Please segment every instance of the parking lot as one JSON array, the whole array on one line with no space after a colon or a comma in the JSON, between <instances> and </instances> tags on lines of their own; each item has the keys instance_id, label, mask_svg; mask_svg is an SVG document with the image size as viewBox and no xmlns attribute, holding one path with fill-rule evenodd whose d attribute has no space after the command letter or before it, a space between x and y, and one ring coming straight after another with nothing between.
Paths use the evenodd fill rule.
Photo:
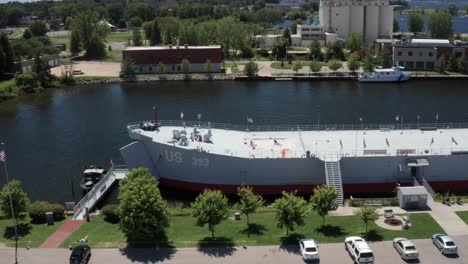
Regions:
<instances>
[{"instance_id":1,"label":"parking lot","mask_svg":"<svg viewBox=\"0 0 468 264\"><path fill-rule=\"evenodd\" d=\"M114 264L127 263L244 263L303 263L297 247L260 246L245 248L240 247L226 248L205 248L201 249L193 248L169 249L135 249L120 251L116 249L93 249L90 263L96 264L103 263L110 263ZM406 262L402 260L393 247L391 241L369 243L374 253L376 264L423 263L432 264L455 263L468 263L468 236L454 236L459 249L459 257L445 257L435 247L430 239L412 240L419 251L420 261ZM70 254L69 249L19 249L19 263L51 264L58 263L66 263ZM344 247L344 242L334 244L319 244L320 263L341 264L353 263ZM14 263L14 248L0 248L0 263Z\"/></svg>"}]
</instances>

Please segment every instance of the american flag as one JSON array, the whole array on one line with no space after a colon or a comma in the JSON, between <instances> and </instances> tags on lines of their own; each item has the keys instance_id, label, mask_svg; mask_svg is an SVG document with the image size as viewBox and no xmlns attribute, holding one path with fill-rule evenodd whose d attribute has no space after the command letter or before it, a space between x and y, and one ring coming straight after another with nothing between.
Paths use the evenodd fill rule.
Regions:
<instances>
[{"instance_id":1,"label":"american flag","mask_svg":"<svg viewBox=\"0 0 468 264\"><path fill-rule=\"evenodd\" d=\"M197 118L199 120L201 120L202 114L200 113L198 113Z\"/></svg>"},{"instance_id":2,"label":"american flag","mask_svg":"<svg viewBox=\"0 0 468 264\"><path fill-rule=\"evenodd\" d=\"M184 113L182 111L180 114L180 119L182 120L184 117Z\"/></svg>"},{"instance_id":3,"label":"american flag","mask_svg":"<svg viewBox=\"0 0 468 264\"><path fill-rule=\"evenodd\" d=\"M255 123L254 122L252 118L251 117L247 117L247 122L251 124Z\"/></svg>"},{"instance_id":4,"label":"american flag","mask_svg":"<svg viewBox=\"0 0 468 264\"><path fill-rule=\"evenodd\" d=\"M396 120L398 122L400 118L400 116L398 114L395 118L395 122Z\"/></svg>"},{"instance_id":5,"label":"american flag","mask_svg":"<svg viewBox=\"0 0 468 264\"><path fill-rule=\"evenodd\" d=\"M6 162L6 155L5 150L1 150L0 153L0 161L5 162Z\"/></svg>"}]
</instances>

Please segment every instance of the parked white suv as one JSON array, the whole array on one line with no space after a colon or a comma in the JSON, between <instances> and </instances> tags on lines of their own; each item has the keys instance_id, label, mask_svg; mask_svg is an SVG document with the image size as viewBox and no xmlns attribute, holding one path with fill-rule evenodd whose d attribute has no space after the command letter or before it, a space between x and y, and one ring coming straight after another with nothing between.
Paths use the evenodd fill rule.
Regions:
<instances>
[{"instance_id":1,"label":"parked white suv","mask_svg":"<svg viewBox=\"0 0 468 264\"><path fill-rule=\"evenodd\" d=\"M374 263L374 256L372 251L369 247L366 241L362 238L353 236L354 237L347 237L345 240L345 248L348 252L356 264L367 263Z\"/></svg>"}]
</instances>

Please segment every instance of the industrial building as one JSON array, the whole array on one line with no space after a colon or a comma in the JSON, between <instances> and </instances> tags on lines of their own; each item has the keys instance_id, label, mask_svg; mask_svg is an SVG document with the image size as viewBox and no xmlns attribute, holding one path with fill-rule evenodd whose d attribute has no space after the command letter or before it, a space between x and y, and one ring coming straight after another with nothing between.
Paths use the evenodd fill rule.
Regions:
<instances>
[{"instance_id":1,"label":"industrial building","mask_svg":"<svg viewBox=\"0 0 468 264\"><path fill-rule=\"evenodd\" d=\"M134 62L137 73L178 73L182 72L181 62L185 59L190 62L190 68L189 72L194 73L201 73L207 70L205 66L208 61L210 62L210 72L221 72L221 45L201 46L190 46L186 45L182 46L177 45L175 46L170 45L168 46L134 47L129 47L123 50L122 53L123 59L130 59ZM162 65L164 69L162 72L159 65Z\"/></svg>"}]
</instances>

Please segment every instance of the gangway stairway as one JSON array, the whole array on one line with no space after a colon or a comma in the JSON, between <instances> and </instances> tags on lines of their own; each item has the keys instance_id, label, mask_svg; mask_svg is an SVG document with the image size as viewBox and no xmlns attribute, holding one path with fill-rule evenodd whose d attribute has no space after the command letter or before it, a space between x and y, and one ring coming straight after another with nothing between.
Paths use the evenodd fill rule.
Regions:
<instances>
[{"instance_id":1,"label":"gangway stairway","mask_svg":"<svg viewBox=\"0 0 468 264\"><path fill-rule=\"evenodd\" d=\"M343 190L340 165L340 160L339 156L335 155L331 155L333 156L327 156L324 163L326 176L326 183L329 185L334 186L338 193L337 199L336 200L339 205L342 205L344 200L343 195Z\"/></svg>"}]
</instances>

